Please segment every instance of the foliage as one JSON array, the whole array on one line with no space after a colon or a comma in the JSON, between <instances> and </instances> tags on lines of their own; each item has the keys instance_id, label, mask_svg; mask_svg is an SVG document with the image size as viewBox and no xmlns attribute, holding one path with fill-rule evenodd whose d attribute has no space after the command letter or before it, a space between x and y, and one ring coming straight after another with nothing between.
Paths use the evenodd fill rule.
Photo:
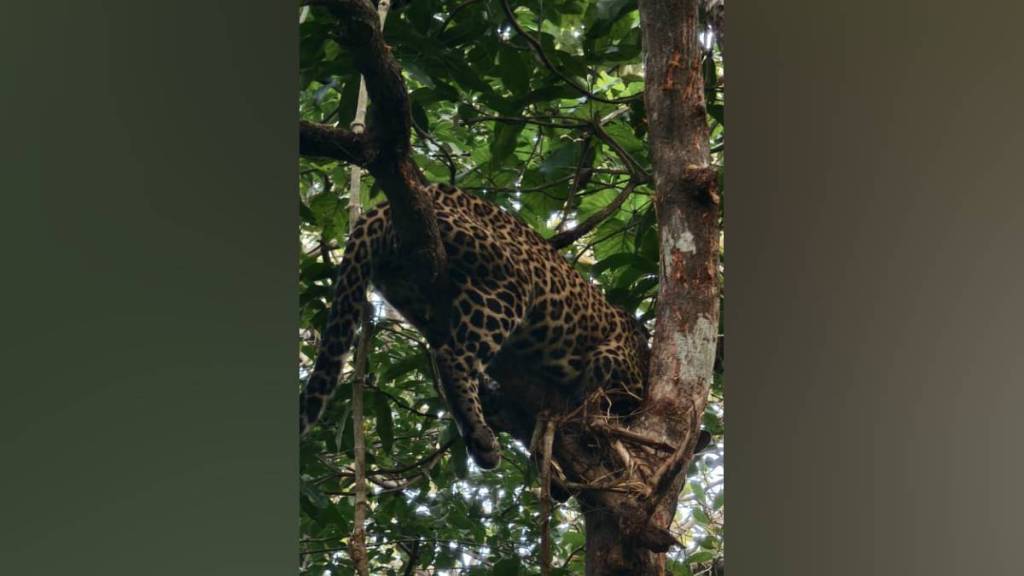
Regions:
<instances>
[{"instance_id":1,"label":"foliage","mask_svg":"<svg viewBox=\"0 0 1024 576\"><path fill-rule=\"evenodd\" d=\"M649 170L643 99L642 46L635 0L532 0L512 5L519 24L536 39L558 74L553 73L509 24L499 0L416 0L388 16L384 35L402 69L412 100L415 160L430 180L455 182L516 214L544 236L575 226L610 203L629 180L628 161ZM410 557L427 574L538 574L539 510L536 474L523 447L503 437L504 457L499 469L483 474L468 459L436 388L422 337L380 304L369 359L371 379L366 395L367 460L371 483L368 535L371 574L405 574ZM301 573L349 574L352 570L345 547L352 523L352 473L351 387L344 383L325 417L301 443ZM300 382L309 373L319 327L324 323L333 270L348 229L348 166L341 162L304 158L300 160ZM611 301L651 321L657 292L658 244L650 185L640 185L618 210L564 252L581 274L602 286ZM715 435L715 444L692 464L673 532L688 546L669 555L673 575L707 573L723 553L722 432L722 376L718 368L704 423ZM333 18L315 7L306 12L300 25L300 114L304 120L348 126L354 116L359 80L347 55L332 38ZM582 574L583 525L574 503L556 506L552 527L555 574ZM724 105L719 81L724 71L716 48L705 66L714 158L723 173ZM384 199L370 178L363 185L364 206ZM571 86L566 78L589 92L614 103L598 102Z\"/></svg>"}]
</instances>

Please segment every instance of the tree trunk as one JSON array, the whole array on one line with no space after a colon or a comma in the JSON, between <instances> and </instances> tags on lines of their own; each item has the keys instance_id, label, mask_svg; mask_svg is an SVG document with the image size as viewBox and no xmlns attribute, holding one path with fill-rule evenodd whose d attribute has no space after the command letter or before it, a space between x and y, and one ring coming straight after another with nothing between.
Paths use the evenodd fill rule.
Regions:
<instances>
[{"instance_id":1,"label":"tree trunk","mask_svg":"<svg viewBox=\"0 0 1024 576\"><path fill-rule=\"evenodd\" d=\"M639 548L632 544L624 543L624 536L619 523L619 516L611 511L602 507L594 507L584 511L585 533L585 576L608 576L657 575L665 573L658 570L658 554Z\"/></svg>"},{"instance_id":2,"label":"tree trunk","mask_svg":"<svg viewBox=\"0 0 1024 576\"><path fill-rule=\"evenodd\" d=\"M699 33L698 0L640 0L641 25L645 50L645 100L655 184L655 202L660 240L660 269L657 314L649 384L642 414L630 429L676 446L674 453L653 464L649 484L653 494L638 505L643 515L649 515L654 527L669 528L698 433L712 377L717 338L719 311L718 264L720 227L716 171L710 164ZM593 576L665 574L665 556L640 546L621 519L637 516L635 508L611 512L595 507L585 511L587 539L586 575ZM620 509L629 506L628 500L620 499Z\"/></svg>"}]
</instances>

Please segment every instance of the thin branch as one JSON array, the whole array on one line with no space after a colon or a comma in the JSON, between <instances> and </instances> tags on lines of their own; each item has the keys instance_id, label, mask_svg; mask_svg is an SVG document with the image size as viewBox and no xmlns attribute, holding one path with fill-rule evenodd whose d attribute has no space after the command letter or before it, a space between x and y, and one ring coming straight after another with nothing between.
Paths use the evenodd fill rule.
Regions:
<instances>
[{"instance_id":1,"label":"thin branch","mask_svg":"<svg viewBox=\"0 0 1024 576\"><path fill-rule=\"evenodd\" d=\"M532 187L521 187L517 188L511 187L473 186L459 187L463 190L469 191L474 190L486 190L510 192L529 193L543 191L569 181L573 175L563 177L552 180L544 184Z\"/></svg>"},{"instance_id":2,"label":"thin branch","mask_svg":"<svg viewBox=\"0 0 1024 576\"><path fill-rule=\"evenodd\" d=\"M574 557L577 554L585 549L585 545L580 545L572 550L565 559L562 564L562 569L566 570L571 561Z\"/></svg>"},{"instance_id":3,"label":"thin branch","mask_svg":"<svg viewBox=\"0 0 1024 576\"><path fill-rule=\"evenodd\" d=\"M399 408L421 417L436 420L442 420L446 418L436 416L436 415L424 412L421 412L410 406L402 399L384 390L378 386L372 386L376 391L391 399Z\"/></svg>"},{"instance_id":4,"label":"thin branch","mask_svg":"<svg viewBox=\"0 0 1024 576\"><path fill-rule=\"evenodd\" d=\"M405 576L412 576L416 566L419 561L419 558L421 543L418 539L407 552L409 557L402 573Z\"/></svg>"},{"instance_id":5,"label":"thin branch","mask_svg":"<svg viewBox=\"0 0 1024 576\"><path fill-rule=\"evenodd\" d=\"M365 166L374 160L375 151L371 141L366 135L353 132L347 129L305 121L299 121L299 153L303 156L332 158L360 166Z\"/></svg>"},{"instance_id":6,"label":"thin branch","mask_svg":"<svg viewBox=\"0 0 1024 576\"><path fill-rule=\"evenodd\" d=\"M413 119L413 125L415 130L419 137L424 139L433 144L440 151L449 170L449 182L451 186L456 186L457 170L454 159L445 146L438 142L431 134L421 127Z\"/></svg>"},{"instance_id":7,"label":"thin branch","mask_svg":"<svg viewBox=\"0 0 1024 576\"><path fill-rule=\"evenodd\" d=\"M349 553L357 572L361 576L369 576L366 542L365 519L369 507L367 500L366 447L364 433L363 397L370 340L372 336L372 310L369 302L363 302L361 308L361 330L358 342L352 386L352 420L353 426L355 499L352 532L349 544ZM350 231L354 229L361 211L361 185L362 169L360 165L351 166L349 206L350 212ZM367 107L367 72L363 72L360 82L355 119L351 126L353 134L359 135L364 132L363 124ZM381 0L374 16L375 31L379 37L390 5L390 0ZM399 75L399 87L404 97L404 89ZM377 133L377 139L386 138L386 133ZM409 137L407 132L404 137L406 147ZM395 127L399 132L402 127ZM406 148L405 156L409 155ZM359 299L365 298L365 293Z\"/></svg>"},{"instance_id":8,"label":"thin branch","mask_svg":"<svg viewBox=\"0 0 1024 576\"><path fill-rule=\"evenodd\" d=\"M571 129L588 127L588 123L577 118L567 117L545 116L520 116L522 117L481 115L476 117L462 120L464 124L469 125L481 122L490 121L518 124L531 124L548 127L563 128ZM555 122L551 120L557 118L567 118L573 122Z\"/></svg>"},{"instance_id":9,"label":"thin branch","mask_svg":"<svg viewBox=\"0 0 1024 576\"><path fill-rule=\"evenodd\" d=\"M574 207L578 206L578 194L582 187L584 189L594 175L593 166L595 158L593 139L587 135L584 140L570 188L563 204L558 224L555 230L556 233L561 233L569 219L569 214Z\"/></svg>"},{"instance_id":10,"label":"thin branch","mask_svg":"<svg viewBox=\"0 0 1024 576\"><path fill-rule=\"evenodd\" d=\"M442 35L455 16L465 8L481 0L466 0L453 8L451 10L439 29L436 35L438 38Z\"/></svg>"},{"instance_id":11,"label":"thin branch","mask_svg":"<svg viewBox=\"0 0 1024 576\"><path fill-rule=\"evenodd\" d=\"M602 122L593 122L589 124L593 127L594 134L601 140L610 146L623 162L636 179L649 180L650 176L628 151L603 128Z\"/></svg>"},{"instance_id":12,"label":"thin branch","mask_svg":"<svg viewBox=\"0 0 1024 576\"><path fill-rule=\"evenodd\" d=\"M557 234L547 240L555 249L560 249L570 245L574 242L588 233L617 211L632 193L637 184L635 181L630 181L613 201L599 211L593 214L585 221L574 228Z\"/></svg>"},{"instance_id":13,"label":"thin branch","mask_svg":"<svg viewBox=\"0 0 1024 576\"><path fill-rule=\"evenodd\" d=\"M518 33L527 41L534 53L544 66L574 89L587 98L601 102L614 104L627 102L639 99L643 97L642 93L622 98L610 99L595 94L585 87L578 84L574 79L560 71L551 61L544 52L541 43L528 33L517 20L513 11L507 0L500 0L509 22Z\"/></svg>"},{"instance_id":14,"label":"thin branch","mask_svg":"<svg viewBox=\"0 0 1024 576\"><path fill-rule=\"evenodd\" d=\"M420 468L435 461L455 444L455 438L452 438L443 443L434 451L413 463L395 468L380 468L371 473L375 475L387 474L392 475L400 475L414 468Z\"/></svg>"},{"instance_id":15,"label":"thin branch","mask_svg":"<svg viewBox=\"0 0 1024 576\"><path fill-rule=\"evenodd\" d=\"M594 240L586 244L582 249L578 251L572 260L571 263L574 267L583 255L596 246L619 235L624 233L638 225L638 222L635 218L634 221L626 224L621 228Z\"/></svg>"}]
</instances>

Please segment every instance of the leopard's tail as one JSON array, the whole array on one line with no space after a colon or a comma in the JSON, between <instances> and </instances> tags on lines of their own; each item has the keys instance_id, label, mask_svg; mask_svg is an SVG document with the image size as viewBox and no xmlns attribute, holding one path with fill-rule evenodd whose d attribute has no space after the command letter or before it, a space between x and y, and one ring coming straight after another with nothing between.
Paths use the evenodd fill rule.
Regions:
<instances>
[{"instance_id":1,"label":"leopard's tail","mask_svg":"<svg viewBox=\"0 0 1024 576\"><path fill-rule=\"evenodd\" d=\"M361 321L361 313L368 303L366 297L370 276L372 246L380 243L373 241L384 232L381 220L377 220L374 226L367 226L367 218L360 218L349 237L341 263L338 267L333 298L325 327L323 331L313 371L300 395L300 434L304 434L321 416L336 388L345 356L352 346Z\"/></svg>"}]
</instances>

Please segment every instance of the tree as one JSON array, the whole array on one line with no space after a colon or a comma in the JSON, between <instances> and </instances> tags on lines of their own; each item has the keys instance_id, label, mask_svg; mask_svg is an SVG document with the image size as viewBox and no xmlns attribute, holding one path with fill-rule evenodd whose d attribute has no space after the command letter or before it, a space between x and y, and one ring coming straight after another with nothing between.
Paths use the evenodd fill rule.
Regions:
<instances>
[{"instance_id":1,"label":"tree","mask_svg":"<svg viewBox=\"0 0 1024 576\"><path fill-rule=\"evenodd\" d=\"M348 230L346 174L350 165L366 166L373 182L362 191L364 204L388 198L411 242L424 282L444 282L444 255L418 184L446 180L514 212L558 246L583 275L601 284L610 300L655 325L652 375L646 413L628 426L633 437L605 438L602 446L625 455L603 490L585 489L578 502L553 507L549 540L538 527L550 500L537 491L537 468L529 458L530 438L504 442L506 465L487 474L474 470L436 392L422 337L388 314L378 314L367 354L367 476L373 487L367 545L372 573L412 574L421 567L440 573L523 574L548 569L542 542L550 542L552 573L578 573L585 558L587 574L656 573L662 561L677 575L721 568L721 480L708 478L720 460L719 448L687 469L699 422L721 435L720 220L724 127L720 55L706 36L709 24L722 25L720 2L708 14L694 2L612 0L586 4L574 0L518 5L506 0L415 1L393 9L382 35L375 8L363 0L309 1L301 24L300 139L303 254L300 263L303 370L308 370L318 327L322 325L335 251ZM345 548L355 514L350 500L354 479L351 393L343 386L326 419L304 439L302 449L302 571L352 571ZM562 440L554 449L560 462L593 459L592 466L607 466L608 456ZM371 104L366 132L352 131L361 76L365 76ZM684 542L665 557L666 533ZM705 407L709 384L715 399ZM683 504L672 525L681 491Z\"/></svg>"}]
</instances>

